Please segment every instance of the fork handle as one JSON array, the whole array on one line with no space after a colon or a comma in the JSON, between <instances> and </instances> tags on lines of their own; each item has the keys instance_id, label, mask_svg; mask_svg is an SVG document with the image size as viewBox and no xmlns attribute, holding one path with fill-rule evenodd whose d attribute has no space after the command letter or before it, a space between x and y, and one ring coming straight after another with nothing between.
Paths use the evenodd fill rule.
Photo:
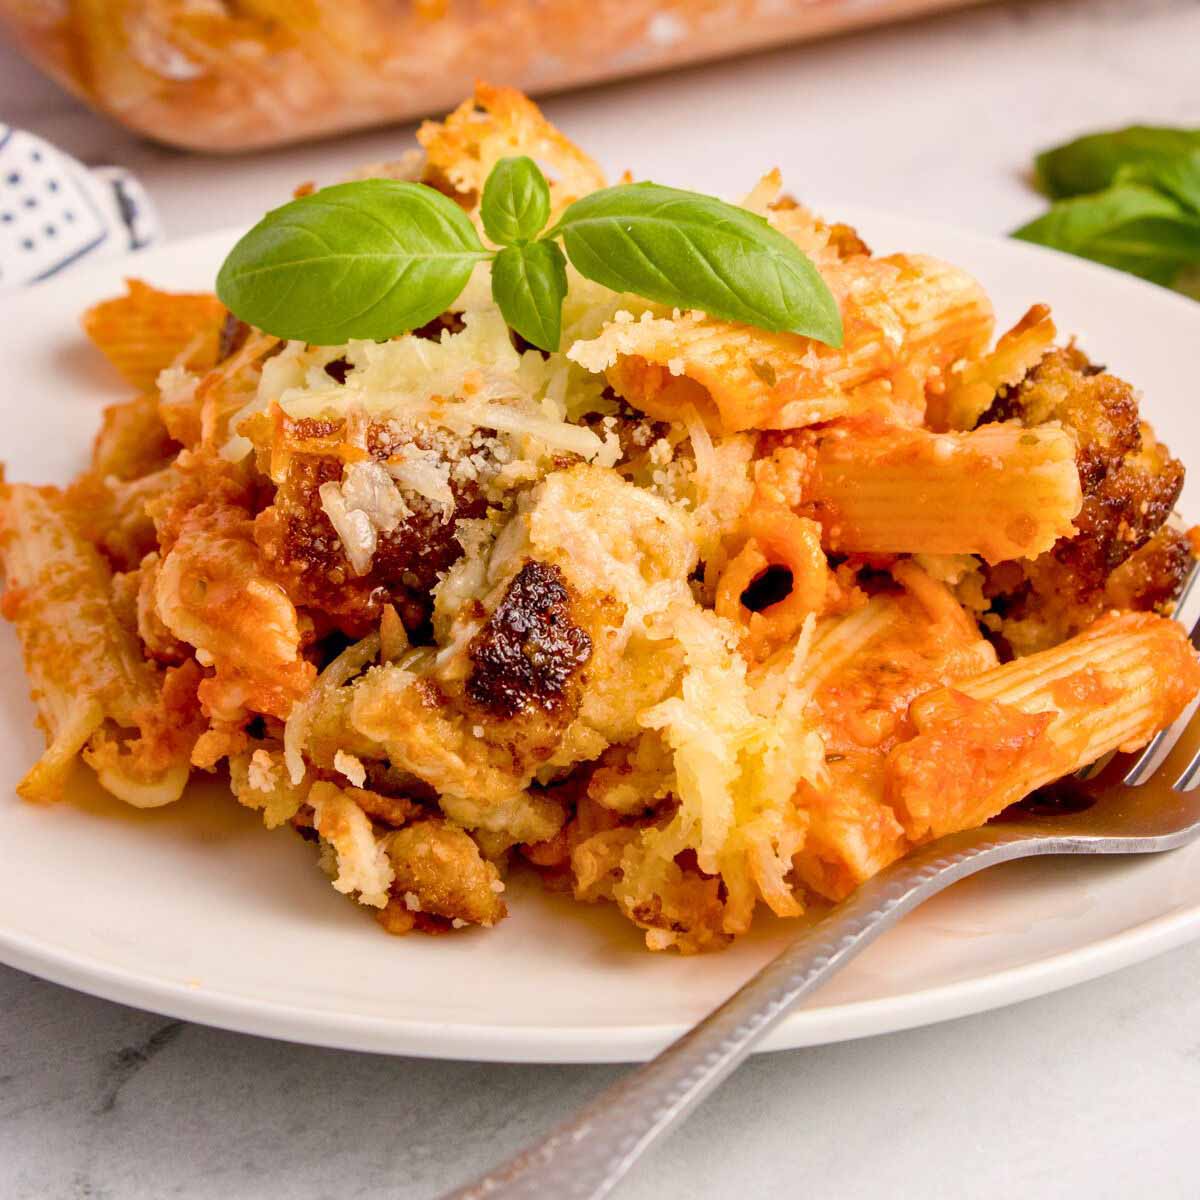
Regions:
<instances>
[{"instance_id":1,"label":"fork handle","mask_svg":"<svg viewBox=\"0 0 1200 1200\"><path fill-rule=\"evenodd\" d=\"M849 898L804 932L726 1001L652 1060L602 1092L575 1116L476 1181L443 1196L441 1200L597 1200L608 1195L648 1146L677 1124L747 1056L752 1048L802 997L811 992L907 912L956 881L1006 859L1044 852L1042 845L1017 831L984 828L942 838L862 884Z\"/></svg>"}]
</instances>

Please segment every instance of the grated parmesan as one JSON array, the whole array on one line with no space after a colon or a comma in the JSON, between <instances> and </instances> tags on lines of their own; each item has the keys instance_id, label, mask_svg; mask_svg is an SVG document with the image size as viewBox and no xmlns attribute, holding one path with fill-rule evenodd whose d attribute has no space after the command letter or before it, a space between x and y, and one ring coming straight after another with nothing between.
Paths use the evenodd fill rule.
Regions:
<instances>
[{"instance_id":1,"label":"grated parmesan","mask_svg":"<svg viewBox=\"0 0 1200 1200\"><path fill-rule=\"evenodd\" d=\"M260 748L255 750L250 759L248 766L248 785L253 790L264 793L269 793L275 788L278 777L278 769L269 751Z\"/></svg>"},{"instance_id":2,"label":"grated parmesan","mask_svg":"<svg viewBox=\"0 0 1200 1200\"><path fill-rule=\"evenodd\" d=\"M353 786L362 788L366 779L365 767L361 760L355 756L338 749L335 753L333 761L334 769L341 773Z\"/></svg>"},{"instance_id":3,"label":"grated parmesan","mask_svg":"<svg viewBox=\"0 0 1200 1200\"><path fill-rule=\"evenodd\" d=\"M374 461L350 463L345 467L341 483L326 481L318 490L321 505L338 535L353 570L361 576L369 570L378 542L378 534L393 532L412 512L401 495L387 468Z\"/></svg>"}]
</instances>

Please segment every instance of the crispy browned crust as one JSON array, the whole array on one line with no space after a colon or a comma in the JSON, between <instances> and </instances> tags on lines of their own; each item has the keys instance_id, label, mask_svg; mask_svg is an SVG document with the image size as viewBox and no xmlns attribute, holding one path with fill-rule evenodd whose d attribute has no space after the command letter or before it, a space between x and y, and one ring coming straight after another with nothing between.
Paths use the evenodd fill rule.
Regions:
<instances>
[{"instance_id":1,"label":"crispy browned crust","mask_svg":"<svg viewBox=\"0 0 1200 1200\"><path fill-rule=\"evenodd\" d=\"M393 533L381 534L370 570L363 577L354 574L339 538L321 505L319 490L324 483L341 479L344 461L335 454L297 452L292 455L285 478L275 494L274 503L257 517L255 537L274 575L296 605L319 611L324 619L350 636L361 636L377 626L385 605L394 604L407 629L415 632L427 623L432 606L431 591L438 580L461 555L463 549L454 534L459 520L483 516L488 505L474 484L450 483L456 506L450 520L444 522L441 512L431 507L414 512ZM317 441L325 447L340 434L344 422L306 418L293 422L289 432L293 447ZM372 456L382 460L402 447L389 427L373 422L368 432L368 449Z\"/></svg>"},{"instance_id":2,"label":"crispy browned crust","mask_svg":"<svg viewBox=\"0 0 1200 1200\"><path fill-rule=\"evenodd\" d=\"M1110 595L1109 578L1158 535L1179 497L1184 477L1183 467L1140 419L1136 395L1129 384L1093 365L1073 346L1048 354L1016 388L1004 389L984 417L985 421L1019 419L1031 425L1057 420L1075 434L1078 444L1076 460L1084 495L1074 537L1064 538L1034 562L1006 562L988 568L985 589L999 618L997 632L1016 654L1046 648L1079 631L1120 596L1120 606L1140 610L1160 607L1174 596L1187 569L1183 545L1166 532L1155 543L1157 550L1119 578Z\"/></svg>"},{"instance_id":3,"label":"crispy browned crust","mask_svg":"<svg viewBox=\"0 0 1200 1200\"><path fill-rule=\"evenodd\" d=\"M444 821L431 819L416 822L388 835L385 846L395 874L391 893L416 913L474 924L493 925L507 914L506 906L500 896L499 873L492 864L484 860L476 843L465 831Z\"/></svg>"},{"instance_id":4,"label":"crispy browned crust","mask_svg":"<svg viewBox=\"0 0 1200 1200\"><path fill-rule=\"evenodd\" d=\"M682 954L689 955L723 949L734 939L723 928L724 909L721 880L700 871L685 852L667 869L665 882L657 892L642 894L617 887L614 897L620 909L631 922L647 931L658 931L674 935L672 943Z\"/></svg>"},{"instance_id":5,"label":"crispy browned crust","mask_svg":"<svg viewBox=\"0 0 1200 1200\"><path fill-rule=\"evenodd\" d=\"M358 806L373 822L394 828L402 827L421 809L406 797L389 795L370 789L353 787L346 790Z\"/></svg>"},{"instance_id":6,"label":"crispy browned crust","mask_svg":"<svg viewBox=\"0 0 1200 1200\"><path fill-rule=\"evenodd\" d=\"M375 914L375 919L386 932L394 936L401 936L412 931L416 925L415 914L410 912L402 900L391 898L383 909L377 910Z\"/></svg>"},{"instance_id":7,"label":"crispy browned crust","mask_svg":"<svg viewBox=\"0 0 1200 1200\"><path fill-rule=\"evenodd\" d=\"M250 333L250 326L230 312L225 317L220 329L218 340L217 361L222 363L243 347Z\"/></svg>"},{"instance_id":8,"label":"crispy browned crust","mask_svg":"<svg viewBox=\"0 0 1200 1200\"><path fill-rule=\"evenodd\" d=\"M591 657L592 643L586 631L572 621L571 596L561 570L556 565L530 560L517 573L489 620L471 642L468 653L473 667L465 685L468 698L495 715L510 717L535 710L550 713L579 706L570 693L578 691L580 671Z\"/></svg>"},{"instance_id":9,"label":"crispy browned crust","mask_svg":"<svg viewBox=\"0 0 1200 1200\"><path fill-rule=\"evenodd\" d=\"M578 715L588 680L594 640L588 630L604 627L613 615L577 593L555 565L533 560L526 562L510 582L499 604L466 648L470 671L461 683L424 681L418 689L427 712L437 711L446 724L441 733L450 745L459 740L463 762L484 761L504 776L523 779L556 753L564 734Z\"/></svg>"},{"instance_id":10,"label":"crispy browned crust","mask_svg":"<svg viewBox=\"0 0 1200 1200\"><path fill-rule=\"evenodd\" d=\"M816 218L815 225L827 233L830 245L841 259L859 255L869 256L872 252L853 226L843 223L828 223ZM793 211L800 207L799 201L790 193L783 193L769 205L770 210L780 212Z\"/></svg>"},{"instance_id":11,"label":"crispy browned crust","mask_svg":"<svg viewBox=\"0 0 1200 1200\"><path fill-rule=\"evenodd\" d=\"M837 252L840 258L846 258L858 255L871 255L870 247L862 239L855 228L847 224L841 223L833 223L828 228L830 244Z\"/></svg>"},{"instance_id":12,"label":"crispy browned crust","mask_svg":"<svg viewBox=\"0 0 1200 1200\"><path fill-rule=\"evenodd\" d=\"M1195 560L1191 544L1186 534L1164 525L1147 542L1108 577L1105 589L1105 603L1112 608L1167 611L1177 596Z\"/></svg>"}]
</instances>

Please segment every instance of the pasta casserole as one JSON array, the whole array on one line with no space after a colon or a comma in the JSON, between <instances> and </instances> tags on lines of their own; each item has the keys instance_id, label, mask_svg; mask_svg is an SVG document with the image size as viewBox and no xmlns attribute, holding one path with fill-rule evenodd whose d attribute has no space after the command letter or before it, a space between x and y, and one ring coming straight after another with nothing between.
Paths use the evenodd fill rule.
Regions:
<instances>
[{"instance_id":1,"label":"pasta casserole","mask_svg":"<svg viewBox=\"0 0 1200 1200\"><path fill-rule=\"evenodd\" d=\"M137 808L175 802L195 772L226 772L236 800L308 839L331 883L395 934L493 926L506 916L505 879L522 869L584 902L612 903L655 950L716 950L749 929L757 910L797 918L812 904L837 900L917 845L985 822L1028 794L1112 752L1140 748L1200 691L1197 655L1168 613L1200 543L1171 522L1184 470L1140 416L1136 391L1059 336L1049 309L1037 304L996 340L989 297L965 271L920 253L875 256L851 227L822 220L790 198L773 170L741 202L808 256L836 301L845 335L840 347L614 292L568 268L561 351L542 352L512 330L492 298L482 263L457 301L429 324L399 336L330 346L283 340L236 320L212 294L167 294L141 282L85 314L85 329L137 395L105 410L88 467L66 488L7 483L2 494L3 611L18 633L48 748L18 787L28 801L60 800L79 768ZM553 213L604 186L603 172L518 93L480 84L473 99L419 131L421 149L366 173L421 181L477 220L483 182L501 157L525 153L547 168Z\"/></svg>"}]
</instances>

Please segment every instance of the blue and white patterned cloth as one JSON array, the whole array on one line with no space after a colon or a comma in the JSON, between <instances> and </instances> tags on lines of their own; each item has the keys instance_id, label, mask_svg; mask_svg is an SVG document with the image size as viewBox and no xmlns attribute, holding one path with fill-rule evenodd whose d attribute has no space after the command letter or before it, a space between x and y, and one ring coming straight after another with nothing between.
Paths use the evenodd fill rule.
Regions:
<instances>
[{"instance_id":1,"label":"blue and white patterned cloth","mask_svg":"<svg viewBox=\"0 0 1200 1200\"><path fill-rule=\"evenodd\" d=\"M17 288L55 276L83 261L120 254L145 247L159 240L160 230L154 209L143 188L129 172L113 167L89 168L38 136L0 123L0 291Z\"/></svg>"}]
</instances>

